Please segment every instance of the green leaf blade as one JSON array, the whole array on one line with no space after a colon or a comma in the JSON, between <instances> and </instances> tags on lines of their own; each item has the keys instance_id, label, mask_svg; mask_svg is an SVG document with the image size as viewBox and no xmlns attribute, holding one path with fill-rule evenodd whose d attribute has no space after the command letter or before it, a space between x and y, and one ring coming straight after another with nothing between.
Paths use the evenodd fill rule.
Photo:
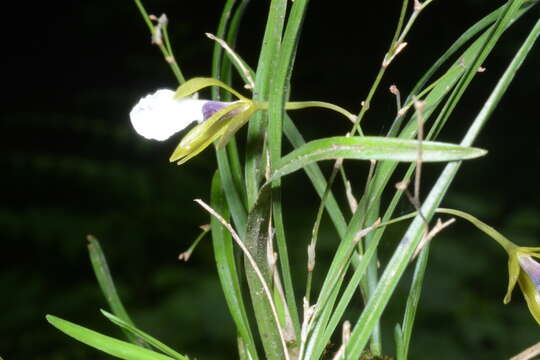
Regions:
<instances>
[{"instance_id":1,"label":"green leaf blade","mask_svg":"<svg viewBox=\"0 0 540 360\"><path fill-rule=\"evenodd\" d=\"M113 313L128 324L134 326L134 324L126 310L119 296L107 263L107 261L104 253L97 238L91 235L87 235L88 245L88 249L89 255L93 269L102 292L106 299ZM135 344L145 345L139 338L126 331L126 336L129 341Z\"/></svg>"},{"instance_id":2,"label":"green leaf blade","mask_svg":"<svg viewBox=\"0 0 540 360\"><path fill-rule=\"evenodd\" d=\"M174 360L173 358L139 346L104 335L76 324L48 314L46 318L49 323L61 331L79 341L94 348L118 358L128 360ZM188 357L183 357L182 360L188 360Z\"/></svg>"},{"instance_id":3,"label":"green leaf blade","mask_svg":"<svg viewBox=\"0 0 540 360\"><path fill-rule=\"evenodd\" d=\"M279 327L274 318L270 301L264 294L264 286L250 262L245 261L244 266L245 272L253 307L253 311L259 331L260 338L263 340L263 346L267 360L281 360L286 358L281 342ZM272 271L268 262L267 251L268 241L270 241L268 230L270 209L272 205L272 190L270 186L264 186L261 190L258 198L249 214L248 219L245 241L246 247L252 256L264 279L267 284L272 284Z\"/></svg>"},{"instance_id":4,"label":"green leaf blade","mask_svg":"<svg viewBox=\"0 0 540 360\"><path fill-rule=\"evenodd\" d=\"M180 354L173 349L158 340L152 336L146 333L132 325L128 323L108 312L104 310L101 310L101 313L108 319L116 325L127 331L128 331L137 337L142 339L155 348L168 355L175 359L180 360L186 359L186 357Z\"/></svg>"},{"instance_id":5,"label":"green leaf blade","mask_svg":"<svg viewBox=\"0 0 540 360\"><path fill-rule=\"evenodd\" d=\"M212 240L218 274L226 301L231 315L234 321L241 339L251 359L257 360L258 356L252 332L247 314L247 310L242 296L241 285L241 275L237 266L234 251L234 247L231 236L218 220L214 216L211 218ZM212 181L211 200L212 207L226 218L228 218L229 210L226 203L226 195L223 189L220 174L216 173Z\"/></svg>"},{"instance_id":6,"label":"green leaf blade","mask_svg":"<svg viewBox=\"0 0 540 360\"><path fill-rule=\"evenodd\" d=\"M418 160L420 148L422 162L445 162L472 159L485 155L487 153L484 149L465 147L453 144L437 142L422 142L420 147L416 140L379 137L331 137L312 141L293 151L281 159L269 181L282 177L317 161L341 158L364 160L377 160L382 161L387 160L405 162L414 162Z\"/></svg>"}]
</instances>

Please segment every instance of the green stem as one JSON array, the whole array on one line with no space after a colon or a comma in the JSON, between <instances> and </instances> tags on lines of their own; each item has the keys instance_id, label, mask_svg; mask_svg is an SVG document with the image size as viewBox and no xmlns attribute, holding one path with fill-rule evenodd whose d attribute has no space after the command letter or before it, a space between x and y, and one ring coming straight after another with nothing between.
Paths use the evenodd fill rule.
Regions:
<instances>
[{"instance_id":1,"label":"green stem","mask_svg":"<svg viewBox=\"0 0 540 360\"><path fill-rule=\"evenodd\" d=\"M438 213L443 213L457 216L462 218L468 221L479 229L485 233L498 243L502 248L510 254L511 250L517 247L514 243L507 238L492 227L483 222L477 218L465 212L453 209L439 208L435 211Z\"/></svg>"},{"instance_id":2,"label":"green stem","mask_svg":"<svg viewBox=\"0 0 540 360\"><path fill-rule=\"evenodd\" d=\"M299 101L297 102L286 102L284 106L285 110L298 110L307 108L314 107L322 108L334 111L344 116L353 123L356 119L356 116L345 109L337 105L331 103L320 101ZM256 102L257 107L262 110L268 110L269 106L268 102ZM361 129L359 129L359 132L363 137L363 133Z\"/></svg>"},{"instance_id":3,"label":"green stem","mask_svg":"<svg viewBox=\"0 0 540 360\"><path fill-rule=\"evenodd\" d=\"M370 104L376 90L377 90L380 83L386 71L386 67L381 67L374 81L366 98L363 102L361 106L362 106L359 114L356 119L351 132L350 132L353 136L357 131L361 134L360 128L360 124L367 111L369 110Z\"/></svg>"},{"instance_id":4,"label":"green stem","mask_svg":"<svg viewBox=\"0 0 540 360\"><path fill-rule=\"evenodd\" d=\"M175 58L171 48L169 40L166 26L164 26L163 32L164 40L170 50L170 52L167 48L163 43L157 44L164 57L169 65L179 84L183 84L186 80ZM140 0L134 0L137 7L149 29L152 37L154 37L156 30L148 14L145 9Z\"/></svg>"}]
</instances>

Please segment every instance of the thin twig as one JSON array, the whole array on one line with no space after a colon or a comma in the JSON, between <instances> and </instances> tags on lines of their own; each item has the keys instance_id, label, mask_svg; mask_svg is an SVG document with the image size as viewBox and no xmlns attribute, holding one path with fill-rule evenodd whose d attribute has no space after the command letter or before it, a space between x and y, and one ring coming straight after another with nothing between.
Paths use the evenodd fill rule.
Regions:
<instances>
[{"instance_id":1,"label":"thin twig","mask_svg":"<svg viewBox=\"0 0 540 360\"><path fill-rule=\"evenodd\" d=\"M210 231L210 226L207 224L203 225L201 225L200 228L202 232L194 241L190 247L185 251L180 254L179 254L178 258L179 260L188 261L192 253L205 235L207 233Z\"/></svg>"},{"instance_id":2,"label":"thin twig","mask_svg":"<svg viewBox=\"0 0 540 360\"><path fill-rule=\"evenodd\" d=\"M321 222L324 211L324 207L326 200L328 196L331 191L331 187L343 162L343 158L339 158L335 161L332 172L320 202L317 213L316 218L312 232L310 243L307 248L308 258L306 288L305 295L304 295L308 302L310 301L312 280L313 272L316 262L316 246Z\"/></svg>"},{"instance_id":3,"label":"thin twig","mask_svg":"<svg viewBox=\"0 0 540 360\"><path fill-rule=\"evenodd\" d=\"M255 82L251 75L249 71L240 58L228 45L225 40L221 39L210 33L206 33L207 37L217 42L232 58L240 68L245 77L249 81L244 87L247 89L255 89Z\"/></svg>"},{"instance_id":4,"label":"thin twig","mask_svg":"<svg viewBox=\"0 0 540 360\"><path fill-rule=\"evenodd\" d=\"M455 222L455 218L452 218L443 223L439 218L436 223L436 224L429 233L428 233L423 237L410 260L414 260L422 248L424 248L433 238L435 236L444 229L450 225Z\"/></svg>"},{"instance_id":5,"label":"thin twig","mask_svg":"<svg viewBox=\"0 0 540 360\"><path fill-rule=\"evenodd\" d=\"M538 355L540 355L540 342L528 348L511 358L510 360L528 360L533 358Z\"/></svg>"}]
</instances>

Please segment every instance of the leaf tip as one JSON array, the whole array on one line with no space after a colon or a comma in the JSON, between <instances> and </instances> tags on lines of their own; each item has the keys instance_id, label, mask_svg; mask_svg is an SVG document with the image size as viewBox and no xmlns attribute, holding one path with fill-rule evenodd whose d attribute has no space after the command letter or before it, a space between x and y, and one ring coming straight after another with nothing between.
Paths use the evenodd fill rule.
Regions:
<instances>
[{"instance_id":1,"label":"leaf tip","mask_svg":"<svg viewBox=\"0 0 540 360\"><path fill-rule=\"evenodd\" d=\"M53 315L47 314L46 313L45 318L51 325L52 325L56 327L56 324L59 319L59 318Z\"/></svg>"}]
</instances>

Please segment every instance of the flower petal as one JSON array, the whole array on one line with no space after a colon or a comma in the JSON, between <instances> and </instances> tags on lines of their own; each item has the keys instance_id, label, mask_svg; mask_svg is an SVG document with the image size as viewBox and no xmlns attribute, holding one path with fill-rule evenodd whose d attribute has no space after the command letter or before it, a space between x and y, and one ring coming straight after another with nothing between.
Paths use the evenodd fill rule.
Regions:
<instances>
[{"instance_id":1,"label":"flower petal","mask_svg":"<svg viewBox=\"0 0 540 360\"><path fill-rule=\"evenodd\" d=\"M175 92L168 89L160 89L154 93L143 98L134 106L130 113L131 122L136 132L147 139L153 139L161 141L168 139L169 137L185 128L193 122L200 122L204 120L203 111L203 107L209 101L190 98L174 99Z\"/></svg>"},{"instance_id":2,"label":"flower petal","mask_svg":"<svg viewBox=\"0 0 540 360\"><path fill-rule=\"evenodd\" d=\"M235 95L238 99L247 101L248 99L221 81L214 78L207 78L197 77L189 80L184 83L177 89L175 94L175 98L179 99L190 95L204 88L212 86L217 86L222 88Z\"/></svg>"},{"instance_id":3,"label":"flower petal","mask_svg":"<svg viewBox=\"0 0 540 360\"><path fill-rule=\"evenodd\" d=\"M253 103L244 111L235 116L233 121L231 121L223 135L221 137L218 144L218 149L222 149L229 141L235 134L249 119L255 112L260 109Z\"/></svg>"},{"instance_id":4,"label":"flower petal","mask_svg":"<svg viewBox=\"0 0 540 360\"><path fill-rule=\"evenodd\" d=\"M509 251L509 255L508 266L509 276L508 289L503 301L505 305L510 302L511 298L512 292L515 286L521 271L518 260L518 254L516 250Z\"/></svg>"},{"instance_id":5,"label":"flower petal","mask_svg":"<svg viewBox=\"0 0 540 360\"><path fill-rule=\"evenodd\" d=\"M536 321L540 324L540 295L537 287L533 282L526 272L522 271L520 274L518 281L520 288L522 291L526 300L529 309Z\"/></svg>"},{"instance_id":6,"label":"flower petal","mask_svg":"<svg viewBox=\"0 0 540 360\"><path fill-rule=\"evenodd\" d=\"M228 126L244 109L247 105L244 101L235 102L216 112L212 116L202 123L192 129L186 134L172 154L169 160L171 162L176 162L180 165L195 156L202 151L225 132Z\"/></svg>"}]
</instances>

